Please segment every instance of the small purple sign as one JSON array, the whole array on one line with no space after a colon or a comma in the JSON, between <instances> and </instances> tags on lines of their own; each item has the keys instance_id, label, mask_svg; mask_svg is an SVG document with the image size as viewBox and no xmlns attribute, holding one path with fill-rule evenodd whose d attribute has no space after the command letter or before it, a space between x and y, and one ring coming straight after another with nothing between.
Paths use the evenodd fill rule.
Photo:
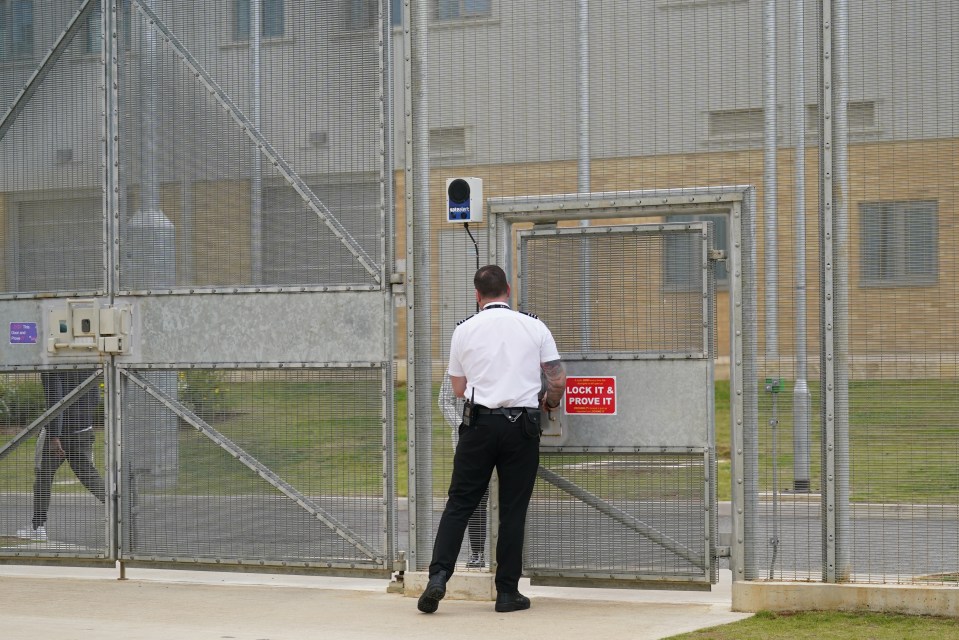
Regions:
<instances>
[{"instance_id":1,"label":"small purple sign","mask_svg":"<svg viewBox=\"0 0 959 640\"><path fill-rule=\"evenodd\" d=\"M10 344L36 344L38 336L37 327L37 323L21 322L10 322L9 340Z\"/></svg>"}]
</instances>

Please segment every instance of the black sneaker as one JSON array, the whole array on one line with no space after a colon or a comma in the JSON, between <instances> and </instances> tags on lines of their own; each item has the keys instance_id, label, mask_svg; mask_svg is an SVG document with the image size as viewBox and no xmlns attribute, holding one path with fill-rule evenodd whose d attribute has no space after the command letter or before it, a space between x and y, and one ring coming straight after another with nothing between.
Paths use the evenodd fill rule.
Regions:
<instances>
[{"instance_id":1,"label":"black sneaker","mask_svg":"<svg viewBox=\"0 0 959 640\"><path fill-rule=\"evenodd\" d=\"M510 612L529 609L531 604L529 599L517 591L512 593L502 592L498 592L495 607L495 612Z\"/></svg>"},{"instance_id":2,"label":"black sneaker","mask_svg":"<svg viewBox=\"0 0 959 640\"><path fill-rule=\"evenodd\" d=\"M467 561L466 566L468 568L482 568L486 566L485 553L471 553Z\"/></svg>"},{"instance_id":3,"label":"black sneaker","mask_svg":"<svg viewBox=\"0 0 959 640\"><path fill-rule=\"evenodd\" d=\"M443 570L429 577L428 583L422 595L419 597L417 606L418 610L424 613L434 613L438 608L439 601L445 597L446 589L446 583L448 579L448 575Z\"/></svg>"}]
</instances>

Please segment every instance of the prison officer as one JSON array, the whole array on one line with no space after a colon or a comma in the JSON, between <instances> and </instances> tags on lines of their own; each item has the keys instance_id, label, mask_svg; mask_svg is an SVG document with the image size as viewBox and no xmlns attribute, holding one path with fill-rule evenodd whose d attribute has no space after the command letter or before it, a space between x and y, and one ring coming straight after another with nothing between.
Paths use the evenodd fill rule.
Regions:
<instances>
[{"instance_id":1,"label":"prison officer","mask_svg":"<svg viewBox=\"0 0 959 640\"><path fill-rule=\"evenodd\" d=\"M448 372L455 396L467 399L455 454L447 503L436 535L427 586L418 601L418 609L426 614L435 612L446 591L446 583L452 575L467 524L487 488L494 467L499 479L499 534L496 551L496 612L510 612L529 608L530 600L518 592L527 511L539 464L540 415L557 409L564 392L566 376L553 336L545 324L533 316L509 308L510 289L504 271L494 264L479 268L474 277L475 294L480 311L458 325L452 334ZM541 394L541 371L545 380L545 393Z\"/></svg>"}]
</instances>

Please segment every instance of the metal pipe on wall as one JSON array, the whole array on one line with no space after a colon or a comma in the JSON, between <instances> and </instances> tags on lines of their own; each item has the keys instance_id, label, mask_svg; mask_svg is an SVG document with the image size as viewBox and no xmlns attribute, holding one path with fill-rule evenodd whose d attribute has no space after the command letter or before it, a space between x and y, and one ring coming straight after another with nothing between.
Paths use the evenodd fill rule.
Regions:
<instances>
[{"instance_id":1,"label":"metal pipe on wall","mask_svg":"<svg viewBox=\"0 0 959 640\"><path fill-rule=\"evenodd\" d=\"M260 150L254 146L252 150L251 183L251 260L252 280L254 284L262 284L262 156ZM261 132L261 53L262 15L262 0L251 0L250 5L250 40L251 82L252 86L251 97L252 123L257 130Z\"/></svg>"},{"instance_id":2,"label":"metal pipe on wall","mask_svg":"<svg viewBox=\"0 0 959 640\"><path fill-rule=\"evenodd\" d=\"M577 187L579 192L587 193L591 190L590 181L591 166L590 161L590 113L589 52L589 0L578 0L577 6L578 22L577 34L578 52L577 85L578 109L577 113L578 167Z\"/></svg>"},{"instance_id":3,"label":"metal pipe on wall","mask_svg":"<svg viewBox=\"0 0 959 640\"><path fill-rule=\"evenodd\" d=\"M811 399L807 378L807 350L806 249L805 158L805 77L804 70L805 60L804 31L805 25L804 0L795 0L793 16L793 133L795 141L794 217L795 233L795 311L796 377L793 393L793 442L794 456L793 487L795 491L810 491L810 423Z\"/></svg>"},{"instance_id":4,"label":"metal pipe on wall","mask_svg":"<svg viewBox=\"0 0 959 640\"><path fill-rule=\"evenodd\" d=\"M589 193L591 189L590 138L590 90L589 75L590 71L589 56L589 0L579 0L577 4L577 49L578 53L577 68L577 93L578 101L577 118L578 154L577 188L580 193ZM580 333L583 341L582 350L588 350L591 336L590 277L591 264L590 245L588 240L583 245L581 258L582 286L580 305L581 312L580 323ZM578 225L585 228L590 225L590 220L581 220Z\"/></svg>"},{"instance_id":5,"label":"metal pipe on wall","mask_svg":"<svg viewBox=\"0 0 959 640\"><path fill-rule=\"evenodd\" d=\"M160 203L158 177L156 162L157 151L156 146L157 135L156 130L156 70L157 34L145 18L140 20L141 26L141 43L142 53L138 61L140 81L141 132L140 165L141 182L140 191L141 210L151 212L160 211ZM144 0L153 9L156 0Z\"/></svg>"},{"instance_id":6,"label":"metal pipe on wall","mask_svg":"<svg viewBox=\"0 0 959 640\"><path fill-rule=\"evenodd\" d=\"M776 4L776 0L765 0L763 11L764 25L763 33L764 49L763 80L764 110L764 161L763 194L764 246L765 332L766 356L767 361L778 358L778 316L777 312L778 298L777 281L778 277L777 214L777 73Z\"/></svg>"}]
</instances>

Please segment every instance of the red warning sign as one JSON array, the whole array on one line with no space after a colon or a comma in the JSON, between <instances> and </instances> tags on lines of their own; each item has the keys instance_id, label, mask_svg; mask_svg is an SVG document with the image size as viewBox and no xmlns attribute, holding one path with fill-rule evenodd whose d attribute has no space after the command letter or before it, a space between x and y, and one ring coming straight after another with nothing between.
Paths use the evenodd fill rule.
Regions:
<instances>
[{"instance_id":1,"label":"red warning sign","mask_svg":"<svg viewBox=\"0 0 959 640\"><path fill-rule=\"evenodd\" d=\"M616 377L583 377L569 376L566 383L565 410L567 414L616 415L617 410L616 397Z\"/></svg>"}]
</instances>

